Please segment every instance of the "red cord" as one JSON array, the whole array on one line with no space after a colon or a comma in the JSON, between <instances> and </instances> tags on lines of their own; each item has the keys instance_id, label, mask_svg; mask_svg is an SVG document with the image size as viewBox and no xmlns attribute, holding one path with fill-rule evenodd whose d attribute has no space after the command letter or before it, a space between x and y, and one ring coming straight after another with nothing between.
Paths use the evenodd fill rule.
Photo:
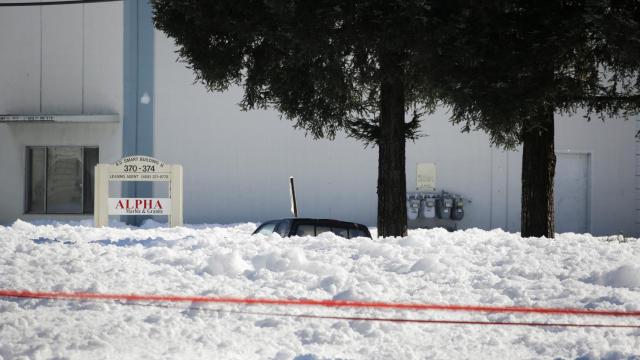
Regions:
<instances>
[{"instance_id":1,"label":"red cord","mask_svg":"<svg viewBox=\"0 0 640 360\"><path fill-rule=\"evenodd\" d=\"M310 306L362 308L370 308L404 310L427 310L475 312L512 313L529 313L561 315L611 316L616 317L640 317L640 311L602 310L567 308L552 308L530 307L462 305L424 304L373 302L340 300L285 299L270 299L248 298L192 296L162 295L116 294L77 292L38 292L11 290L0 290L0 297L78 300L111 300L134 301L165 302L219 303L253 305L281 305Z\"/></svg>"}]
</instances>

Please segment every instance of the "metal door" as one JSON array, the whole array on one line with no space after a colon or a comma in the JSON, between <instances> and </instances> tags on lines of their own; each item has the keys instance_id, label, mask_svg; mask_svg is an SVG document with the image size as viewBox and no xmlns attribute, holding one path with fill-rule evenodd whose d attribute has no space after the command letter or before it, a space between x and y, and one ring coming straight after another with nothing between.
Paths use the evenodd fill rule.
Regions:
<instances>
[{"instance_id":1,"label":"metal door","mask_svg":"<svg viewBox=\"0 0 640 360\"><path fill-rule=\"evenodd\" d=\"M590 187L590 154L586 153L557 153L557 160L555 182L555 219L556 225L555 232L560 233L566 232L585 233L590 232L590 221L589 217L590 211L590 201L589 197Z\"/></svg>"}]
</instances>

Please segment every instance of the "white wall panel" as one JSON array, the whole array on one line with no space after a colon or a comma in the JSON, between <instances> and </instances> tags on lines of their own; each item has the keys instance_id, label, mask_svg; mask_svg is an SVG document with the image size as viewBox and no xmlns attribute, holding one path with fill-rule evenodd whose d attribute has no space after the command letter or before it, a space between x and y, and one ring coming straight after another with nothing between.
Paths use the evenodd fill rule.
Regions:
<instances>
[{"instance_id":1,"label":"white wall panel","mask_svg":"<svg viewBox=\"0 0 640 360\"><path fill-rule=\"evenodd\" d=\"M628 236L634 235L635 183L635 118L628 121L620 119L610 119L605 122L598 120L588 122L579 114L556 121L556 151L563 152L591 153L590 163L592 176L590 188L591 194L590 215L591 231L596 234L614 234L623 233Z\"/></svg>"},{"instance_id":2,"label":"white wall panel","mask_svg":"<svg viewBox=\"0 0 640 360\"><path fill-rule=\"evenodd\" d=\"M2 205L0 207L0 224L14 220L17 218L23 209L24 199L25 150L20 147L11 126L7 124L0 123L0 164L2 168L0 172L0 200Z\"/></svg>"},{"instance_id":3,"label":"white wall panel","mask_svg":"<svg viewBox=\"0 0 640 360\"><path fill-rule=\"evenodd\" d=\"M43 14L42 27L43 36L42 53L42 112L46 113L67 114L82 112L83 52L82 5L65 5L63 6L45 6L42 10Z\"/></svg>"},{"instance_id":4,"label":"white wall panel","mask_svg":"<svg viewBox=\"0 0 640 360\"><path fill-rule=\"evenodd\" d=\"M508 168L507 166L508 152L502 149L494 147L491 152L491 176L490 181L491 185L490 218L490 228L498 228L507 229L508 225L508 195L507 180Z\"/></svg>"},{"instance_id":5,"label":"white wall panel","mask_svg":"<svg viewBox=\"0 0 640 360\"><path fill-rule=\"evenodd\" d=\"M635 122L635 156L636 160L635 173L635 219L634 236L640 236L640 116L636 116L634 120Z\"/></svg>"},{"instance_id":6,"label":"white wall panel","mask_svg":"<svg viewBox=\"0 0 640 360\"><path fill-rule=\"evenodd\" d=\"M41 56L40 49L40 7L21 7L17 8L3 7L0 11L0 114L38 113L40 109L40 60Z\"/></svg>"},{"instance_id":7,"label":"white wall panel","mask_svg":"<svg viewBox=\"0 0 640 360\"><path fill-rule=\"evenodd\" d=\"M83 80L84 104L83 109L85 114L119 113L122 107L123 91L123 61L123 41L122 2L98 3L85 5L84 16L84 73Z\"/></svg>"},{"instance_id":8,"label":"white wall panel","mask_svg":"<svg viewBox=\"0 0 640 360\"><path fill-rule=\"evenodd\" d=\"M506 182L507 194L507 230L511 232L520 232L521 214L521 180L522 158L522 150L520 146L514 151L508 152L507 157L507 178Z\"/></svg>"}]
</instances>

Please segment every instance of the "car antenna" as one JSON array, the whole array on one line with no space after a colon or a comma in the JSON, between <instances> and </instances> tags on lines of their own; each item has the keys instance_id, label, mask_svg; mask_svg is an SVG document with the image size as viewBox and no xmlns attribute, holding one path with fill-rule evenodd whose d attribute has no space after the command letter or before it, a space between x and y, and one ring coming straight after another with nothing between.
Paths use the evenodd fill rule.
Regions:
<instances>
[{"instance_id":1,"label":"car antenna","mask_svg":"<svg viewBox=\"0 0 640 360\"><path fill-rule=\"evenodd\" d=\"M294 217L297 218L298 216L298 211L295 192L294 182L294 178L292 175L289 179L290 194L291 206L291 211Z\"/></svg>"}]
</instances>

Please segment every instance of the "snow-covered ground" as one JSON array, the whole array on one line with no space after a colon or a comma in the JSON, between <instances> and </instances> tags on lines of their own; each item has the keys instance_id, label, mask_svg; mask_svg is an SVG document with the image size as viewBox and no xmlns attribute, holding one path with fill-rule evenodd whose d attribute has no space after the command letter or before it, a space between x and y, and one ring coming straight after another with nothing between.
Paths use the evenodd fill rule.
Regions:
<instances>
[{"instance_id":1,"label":"snow-covered ground","mask_svg":"<svg viewBox=\"0 0 640 360\"><path fill-rule=\"evenodd\" d=\"M87 223L35 225L18 220L10 227L0 227L0 289L283 298L338 299L448 304L506 305L606 309L640 311L640 243L637 239L597 238L586 235L562 234L555 239L523 239L516 234L474 229L450 233L440 229L410 231L409 237L380 239L344 239L328 234L304 238L250 236L256 224L190 226L170 229L151 223L141 229L122 226L97 229ZM432 312L287 307L169 304L154 307L147 304L6 299L0 299L0 359L140 359L176 358L243 359L421 359L488 358L640 359L640 329L619 329L411 324L309 319L240 313L248 312L475 320L640 324L640 319Z\"/></svg>"}]
</instances>

